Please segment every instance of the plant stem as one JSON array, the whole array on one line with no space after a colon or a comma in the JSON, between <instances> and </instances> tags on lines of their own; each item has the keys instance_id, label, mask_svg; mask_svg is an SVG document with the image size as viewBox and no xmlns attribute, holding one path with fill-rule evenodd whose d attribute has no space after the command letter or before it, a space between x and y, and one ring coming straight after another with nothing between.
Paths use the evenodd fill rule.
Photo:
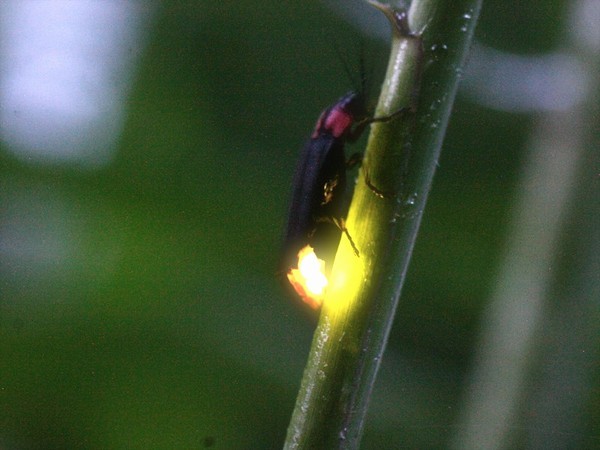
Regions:
<instances>
[{"instance_id":1,"label":"plant stem","mask_svg":"<svg viewBox=\"0 0 600 450\"><path fill-rule=\"evenodd\" d=\"M360 251L360 257L355 256L347 239L341 240L332 271L329 286L285 442L285 449L358 449L371 392L388 336L436 165L462 67L480 8L481 0L456 0L452 2L429 0L414 0L406 17L385 5L372 3L387 15L394 30L389 64L375 116L387 116L409 105L409 110L388 121L373 124L359 181L353 197L346 224ZM364 181L368 174L370 187Z\"/></svg>"}]
</instances>

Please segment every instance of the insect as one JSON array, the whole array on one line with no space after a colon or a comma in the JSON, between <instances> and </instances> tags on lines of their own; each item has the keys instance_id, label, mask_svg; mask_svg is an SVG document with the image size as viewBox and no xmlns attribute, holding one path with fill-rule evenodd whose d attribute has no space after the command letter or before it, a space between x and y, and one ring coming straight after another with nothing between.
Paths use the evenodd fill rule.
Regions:
<instances>
[{"instance_id":1,"label":"insect","mask_svg":"<svg viewBox=\"0 0 600 450\"><path fill-rule=\"evenodd\" d=\"M356 141L368 124L377 121L387 121L400 112L381 118L367 117L364 96L353 91L344 95L335 103L323 111L318 120L311 136L303 148L295 172L283 248L282 268L295 291L305 302L314 307L319 307L327 283L324 260L330 262L338 244L341 233L345 233L357 257L360 253L345 225L345 208L346 170L361 162L361 154L354 154L346 161L344 147L346 142Z\"/></svg>"}]
</instances>

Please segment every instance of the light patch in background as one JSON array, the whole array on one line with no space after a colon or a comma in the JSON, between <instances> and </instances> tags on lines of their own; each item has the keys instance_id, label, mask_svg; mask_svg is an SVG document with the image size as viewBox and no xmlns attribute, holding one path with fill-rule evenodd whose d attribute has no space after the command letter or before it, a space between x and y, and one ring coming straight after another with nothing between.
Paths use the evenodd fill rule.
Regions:
<instances>
[{"instance_id":1,"label":"light patch in background","mask_svg":"<svg viewBox=\"0 0 600 450\"><path fill-rule=\"evenodd\" d=\"M78 248L81 244L82 224L73 219L76 215L68 213L68 206L63 197L54 187L38 184L26 186L17 183L3 182L0 186L2 193L0 197L0 266L4 288L11 280L16 284L34 286L42 280L46 282L64 279L66 273L71 273L78 259Z\"/></svg>"},{"instance_id":2,"label":"light patch in background","mask_svg":"<svg viewBox=\"0 0 600 450\"><path fill-rule=\"evenodd\" d=\"M569 28L578 41L580 46L590 52L597 52L600 47L600 21L600 2L597 0L580 0L573 9L573 13L570 17L571 21Z\"/></svg>"},{"instance_id":3,"label":"light patch in background","mask_svg":"<svg viewBox=\"0 0 600 450\"><path fill-rule=\"evenodd\" d=\"M521 55L497 50L475 42L469 55L459 88L461 92L471 101L491 109L520 113L567 110L583 101L588 93L588 78L576 55L558 52L536 55ZM386 42L390 42L390 27L383 15L361 0L323 0L326 5L365 35ZM600 15L600 2L596 0L582 1L581 16L587 24L596 24ZM595 25L596 34L584 36L591 46L600 45L600 29ZM406 8L408 2L400 1L395 3Z\"/></svg>"},{"instance_id":4,"label":"light patch in background","mask_svg":"<svg viewBox=\"0 0 600 450\"><path fill-rule=\"evenodd\" d=\"M493 109L516 112L557 111L567 110L583 101L588 91L588 83L585 71L576 55L557 52L545 55L518 55L500 51L477 43L472 49L470 57L461 86L463 92L473 101Z\"/></svg>"},{"instance_id":5,"label":"light patch in background","mask_svg":"<svg viewBox=\"0 0 600 450\"><path fill-rule=\"evenodd\" d=\"M51 305L71 299L85 301L87 293L94 293L114 279L123 256L124 243L126 239L123 217L107 203L99 200L91 206L86 195L79 196L69 195L53 182L28 181L7 176L0 181L0 306L4 307L1 318L10 322L10 318L32 317L38 312L49 320L53 320L54 314L47 315L44 305Z\"/></svg>"},{"instance_id":6,"label":"light patch in background","mask_svg":"<svg viewBox=\"0 0 600 450\"><path fill-rule=\"evenodd\" d=\"M118 0L94 1L85 0L71 1L3 0L0 4L0 137L5 148L20 159L39 164L63 164L87 168L101 167L111 161L123 124L126 98L130 88L136 63L144 46L145 29L150 20L154 2L145 2Z\"/></svg>"}]
</instances>

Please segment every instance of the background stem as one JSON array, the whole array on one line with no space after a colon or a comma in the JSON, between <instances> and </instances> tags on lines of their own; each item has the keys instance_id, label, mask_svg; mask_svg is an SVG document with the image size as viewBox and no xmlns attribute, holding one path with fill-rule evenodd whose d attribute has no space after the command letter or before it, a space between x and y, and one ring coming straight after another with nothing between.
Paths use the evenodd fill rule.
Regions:
<instances>
[{"instance_id":1,"label":"background stem","mask_svg":"<svg viewBox=\"0 0 600 450\"><path fill-rule=\"evenodd\" d=\"M572 356L584 353L592 361L598 361L597 337L600 326L596 318L600 295L599 262L600 204L598 200L598 147L600 80L600 47L590 45L597 37L597 21L591 20L587 1L570 2L561 43L561 53L571 55L585 73L585 99L559 111L548 111L536 115L529 142L506 248L496 284L483 318L473 371L453 444L455 449L497 448L586 448L582 413L591 377L586 364L573 364ZM564 90L574 81L563 79Z\"/></svg>"}]
</instances>

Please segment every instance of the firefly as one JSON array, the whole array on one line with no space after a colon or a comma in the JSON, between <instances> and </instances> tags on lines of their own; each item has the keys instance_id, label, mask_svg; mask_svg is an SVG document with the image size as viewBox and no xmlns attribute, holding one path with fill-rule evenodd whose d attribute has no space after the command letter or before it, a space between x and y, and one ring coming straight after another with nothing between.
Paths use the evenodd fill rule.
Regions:
<instances>
[{"instance_id":1,"label":"firefly","mask_svg":"<svg viewBox=\"0 0 600 450\"><path fill-rule=\"evenodd\" d=\"M367 125L373 122L389 120L401 110L389 116L378 118L368 117L363 96L353 91L344 95L335 103L322 112L309 139L303 147L296 168L292 185L292 193L283 247L282 269L294 290L306 303L316 309L321 305L327 283L326 271L326 262L330 264L342 233L346 235L354 251L355 255L359 257L359 251L345 225L346 206L344 196L347 183L345 171L360 162L361 154L354 154L347 161L344 148L347 142L352 142L359 138Z\"/></svg>"}]
</instances>

